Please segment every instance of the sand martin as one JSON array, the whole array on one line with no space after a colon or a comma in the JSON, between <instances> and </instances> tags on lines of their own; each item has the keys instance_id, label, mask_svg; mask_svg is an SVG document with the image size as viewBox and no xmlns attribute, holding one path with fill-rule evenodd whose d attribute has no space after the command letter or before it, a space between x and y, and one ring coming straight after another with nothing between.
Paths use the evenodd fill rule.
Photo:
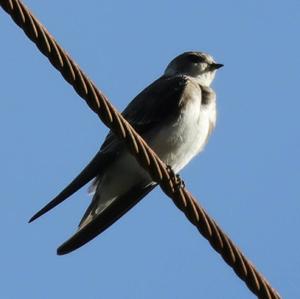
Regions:
<instances>
[{"instance_id":1,"label":"sand martin","mask_svg":"<svg viewBox=\"0 0 300 299\"><path fill-rule=\"evenodd\" d=\"M216 70L224 65L216 63L212 57L204 52L184 52L170 62L162 76L146 88L132 100L122 113L134 128L147 142L163 161L177 174L194 157L203 149L216 123L216 94L210 86L215 76ZM87 183L94 179L91 186L93 198L83 217L75 234L58 248L57 253L60 255L68 253L80 247L105 230L136 204L157 185L129 152L123 142L110 131L99 151L86 167L62 192L31 218L29 222L33 221L66 199Z\"/></svg>"}]
</instances>

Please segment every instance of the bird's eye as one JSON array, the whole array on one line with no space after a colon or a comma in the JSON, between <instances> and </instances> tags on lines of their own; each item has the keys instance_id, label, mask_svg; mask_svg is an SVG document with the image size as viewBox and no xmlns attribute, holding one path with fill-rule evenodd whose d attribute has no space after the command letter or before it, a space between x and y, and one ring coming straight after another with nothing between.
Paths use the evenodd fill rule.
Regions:
<instances>
[{"instance_id":1,"label":"bird's eye","mask_svg":"<svg viewBox=\"0 0 300 299\"><path fill-rule=\"evenodd\" d=\"M193 54L191 54L187 56L188 60L193 63L198 63L203 62L203 58L200 56Z\"/></svg>"}]
</instances>

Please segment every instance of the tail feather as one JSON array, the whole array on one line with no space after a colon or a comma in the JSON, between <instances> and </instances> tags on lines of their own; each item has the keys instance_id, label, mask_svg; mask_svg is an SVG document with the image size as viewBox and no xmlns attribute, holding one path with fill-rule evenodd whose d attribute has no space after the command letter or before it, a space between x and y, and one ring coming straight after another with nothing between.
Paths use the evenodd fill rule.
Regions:
<instances>
[{"instance_id":1,"label":"tail feather","mask_svg":"<svg viewBox=\"0 0 300 299\"><path fill-rule=\"evenodd\" d=\"M147 194L157 185L153 183L153 184L145 186L137 186L133 188L128 192L121 196L117 197L114 201L98 214L89 214L89 216L93 218L86 221L86 225L82 225L76 233L68 240L60 246L57 250L57 255L63 255L71 252L77 249L85 244L94 238L105 230L115 222L129 210L135 205Z\"/></svg>"}]
</instances>

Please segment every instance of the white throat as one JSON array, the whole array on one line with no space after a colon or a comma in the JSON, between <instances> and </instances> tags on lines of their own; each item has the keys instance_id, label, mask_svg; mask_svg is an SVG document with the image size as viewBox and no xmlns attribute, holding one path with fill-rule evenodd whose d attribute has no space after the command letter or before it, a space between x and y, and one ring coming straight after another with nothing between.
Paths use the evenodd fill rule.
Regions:
<instances>
[{"instance_id":1,"label":"white throat","mask_svg":"<svg viewBox=\"0 0 300 299\"><path fill-rule=\"evenodd\" d=\"M215 75L215 71L211 71L213 72L206 72L197 76L198 77L194 77L194 78L198 83L199 85L209 87L214 79Z\"/></svg>"}]
</instances>

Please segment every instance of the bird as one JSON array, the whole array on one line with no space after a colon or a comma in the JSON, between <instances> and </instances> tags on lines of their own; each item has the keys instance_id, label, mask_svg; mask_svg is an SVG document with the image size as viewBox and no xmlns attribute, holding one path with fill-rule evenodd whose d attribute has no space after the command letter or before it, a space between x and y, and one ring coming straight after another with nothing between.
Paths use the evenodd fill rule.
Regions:
<instances>
[{"instance_id":1,"label":"bird","mask_svg":"<svg viewBox=\"0 0 300 299\"><path fill-rule=\"evenodd\" d=\"M194 157L203 150L216 124L217 113L216 106L216 94L210 86L214 79L217 70L224 65L215 61L212 56L206 53L197 51L188 51L177 56L168 64L162 76L156 80L137 95L122 112L123 116L144 139L166 165L172 170L174 174L178 174ZM123 141L109 131L100 149L91 161L73 181L51 201L35 214L28 222L32 222L61 203L89 182L92 181L90 188L92 200L81 220L75 233L57 249L57 254L62 255L72 252L93 239L114 223L158 185L135 159L126 147Z\"/></svg>"}]
</instances>

